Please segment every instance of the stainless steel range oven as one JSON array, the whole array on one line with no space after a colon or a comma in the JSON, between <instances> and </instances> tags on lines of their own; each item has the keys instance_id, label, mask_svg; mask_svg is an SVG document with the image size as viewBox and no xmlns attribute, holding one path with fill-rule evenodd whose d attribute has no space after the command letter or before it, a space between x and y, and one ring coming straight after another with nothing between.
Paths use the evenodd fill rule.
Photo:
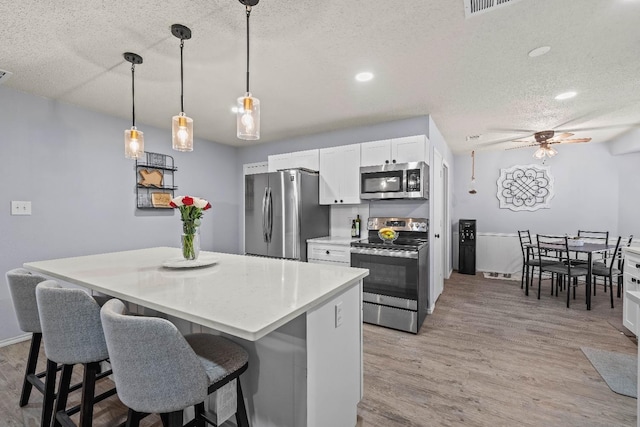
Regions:
<instances>
[{"instance_id":1,"label":"stainless steel range oven","mask_svg":"<svg viewBox=\"0 0 640 427\"><path fill-rule=\"evenodd\" d=\"M369 269L369 275L363 280L363 320L366 322L414 333L418 332L426 316L428 304L428 219L422 218L369 218L367 223L368 239L351 243L351 266ZM398 233L398 238L392 243L385 243L378 235L378 231L383 228L391 228Z\"/></svg>"}]
</instances>

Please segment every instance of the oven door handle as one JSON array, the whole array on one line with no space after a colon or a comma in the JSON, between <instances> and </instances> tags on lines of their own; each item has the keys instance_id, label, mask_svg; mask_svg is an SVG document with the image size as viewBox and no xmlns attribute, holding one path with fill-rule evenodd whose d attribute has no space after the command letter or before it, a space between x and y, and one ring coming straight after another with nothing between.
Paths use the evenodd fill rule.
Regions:
<instances>
[{"instance_id":1,"label":"oven door handle","mask_svg":"<svg viewBox=\"0 0 640 427\"><path fill-rule=\"evenodd\" d=\"M414 259L418 259L418 251L396 250L372 249L367 248L353 247L351 250L351 254L371 255L375 256L390 257L403 258Z\"/></svg>"}]
</instances>

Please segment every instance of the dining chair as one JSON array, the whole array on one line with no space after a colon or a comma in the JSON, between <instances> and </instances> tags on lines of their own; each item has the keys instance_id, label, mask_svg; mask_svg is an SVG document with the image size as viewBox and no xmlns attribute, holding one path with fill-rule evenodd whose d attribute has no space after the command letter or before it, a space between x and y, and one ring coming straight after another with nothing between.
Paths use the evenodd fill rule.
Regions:
<instances>
[{"instance_id":1,"label":"dining chair","mask_svg":"<svg viewBox=\"0 0 640 427\"><path fill-rule=\"evenodd\" d=\"M574 262L570 256L570 249L567 236L537 235L537 244L541 262L539 267L541 272L538 283L538 300L540 298L542 275L544 271L557 275L559 278L566 279L567 287L567 309L570 305L570 296L572 287L574 300L576 296L577 279L588 274L587 268ZM542 260L555 261L546 265L542 264ZM556 295L558 285L556 282Z\"/></svg>"},{"instance_id":2,"label":"dining chair","mask_svg":"<svg viewBox=\"0 0 640 427\"><path fill-rule=\"evenodd\" d=\"M595 243L608 245L609 241L609 231L594 231L578 230L577 236L583 240L588 243ZM576 254L576 259L578 263L585 263L587 262L586 258L580 258L580 254ZM603 252L601 262L606 258L606 253ZM595 291L595 285L594 288Z\"/></svg>"},{"instance_id":3,"label":"dining chair","mask_svg":"<svg viewBox=\"0 0 640 427\"><path fill-rule=\"evenodd\" d=\"M533 282L535 268L539 267L541 262L546 265L554 263L555 261L540 259L538 248L533 242L529 230L518 230L518 234L522 253L522 266L521 289L525 286L525 282L529 287ZM530 267L530 275L525 278L527 267ZM527 261L527 251L529 256Z\"/></svg>"},{"instance_id":4,"label":"dining chair","mask_svg":"<svg viewBox=\"0 0 640 427\"><path fill-rule=\"evenodd\" d=\"M608 278L609 285L611 308L614 308L613 292L612 285L614 275L618 280L618 287L622 276L622 271L616 267L618 266L618 261L622 259L622 252L620 244L623 237L618 237L615 249L611 255L606 259L604 264L596 263L592 264L592 272L594 288L595 290L595 277L603 277L605 291L606 293L607 281Z\"/></svg>"},{"instance_id":5,"label":"dining chair","mask_svg":"<svg viewBox=\"0 0 640 427\"><path fill-rule=\"evenodd\" d=\"M173 324L166 319L128 315L123 302L113 298L101 308L101 317L119 398L129 409L127 427L138 427L140 416L149 413L159 414L165 427L183 426L183 410L195 405L195 417L188 425L204 426L204 421L216 425L205 413L204 402L208 395L236 379L236 422L239 427L249 427L239 376L248 368L248 353L239 345L223 337L210 334L191 334L183 336Z\"/></svg>"}]
</instances>

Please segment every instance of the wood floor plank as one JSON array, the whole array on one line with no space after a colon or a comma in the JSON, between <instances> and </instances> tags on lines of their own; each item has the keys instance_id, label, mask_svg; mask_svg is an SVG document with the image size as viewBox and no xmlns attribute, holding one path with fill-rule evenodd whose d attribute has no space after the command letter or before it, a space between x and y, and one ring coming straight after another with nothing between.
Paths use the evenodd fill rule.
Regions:
<instances>
[{"instance_id":1,"label":"wood floor plank","mask_svg":"<svg viewBox=\"0 0 640 427\"><path fill-rule=\"evenodd\" d=\"M637 342L620 332L621 300L615 298L615 309L609 308L609 295L598 289L591 311L585 311L584 287L579 288L576 299L567 310L565 296L549 296L549 284L545 281L540 301L536 298L534 289L527 298L517 281L486 279L480 275L470 276L454 273L439 300L434 313L428 316L419 334L415 335L366 324L364 328L364 397L359 406L357 427L502 426L549 427L635 426L636 400L612 392L580 350L583 346L637 355ZM21 380L29 343L24 342L0 348L0 426L38 426L42 399L36 391L26 408L18 408ZM115 396L95 406L94 427L113 426L125 419L126 409ZM144 427L161 426L160 418L154 416L143 420ZM73 381L80 381L82 370L76 368ZM80 400L76 391L69 398L73 404ZM99 387L106 390L112 383L108 380Z\"/></svg>"}]
</instances>

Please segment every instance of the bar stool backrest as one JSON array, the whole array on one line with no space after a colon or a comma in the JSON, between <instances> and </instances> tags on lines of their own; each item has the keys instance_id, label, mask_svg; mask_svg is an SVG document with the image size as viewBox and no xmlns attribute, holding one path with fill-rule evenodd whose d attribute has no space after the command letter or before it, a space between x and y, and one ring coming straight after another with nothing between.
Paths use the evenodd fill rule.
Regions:
<instances>
[{"instance_id":1,"label":"bar stool backrest","mask_svg":"<svg viewBox=\"0 0 640 427\"><path fill-rule=\"evenodd\" d=\"M103 360L109 358L100 319L100 307L93 298L81 289L63 288L56 282L52 280L46 280L36 286L36 295L41 322L45 351L48 359L63 364L89 363Z\"/></svg>"},{"instance_id":2,"label":"bar stool backrest","mask_svg":"<svg viewBox=\"0 0 640 427\"><path fill-rule=\"evenodd\" d=\"M204 367L191 347L173 324L165 319L139 316L126 315L125 305L119 300L113 299L105 304L100 312L119 398L126 405L135 411L149 413L166 413L180 410L204 401L208 394L208 377Z\"/></svg>"},{"instance_id":3,"label":"bar stool backrest","mask_svg":"<svg viewBox=\"0 0 640 427\"><path fill-rule=\"evenodd\" d=\"M578 236L589 242L594 243L599 243L608 244L609 232L607 231L594 231L578 230Z\"/></svg>"},{"instance_id":4,"label":"bar stool backrest","mask_svg":"<svg viewBox=\"0 0 640 427\"><path fill-rule=\"evenodd\" d=\"M46 281L45 277L34 274L25 269L17 268L6 273L6 278L20 329L25 332L38 333L42 333L36 298L36 286L41 282Z\"/></svg>"}]
</instances>

